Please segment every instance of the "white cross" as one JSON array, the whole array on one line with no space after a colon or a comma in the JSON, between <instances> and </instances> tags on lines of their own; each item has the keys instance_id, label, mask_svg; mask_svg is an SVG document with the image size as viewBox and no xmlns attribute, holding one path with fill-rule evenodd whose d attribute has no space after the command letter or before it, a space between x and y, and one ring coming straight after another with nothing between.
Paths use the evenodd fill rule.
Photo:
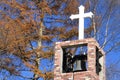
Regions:
<instances>
[{"instance_id":1,"label":"white cross","mask_svg":"<svg viewBox=\"0 0 120 80\"><path fill-rule=\"evenodd\" d=\"M81 5L79 8L79 14L73 15L70 16L71 20L75 19L79 19L79 40L84 38L84 18L88 17L92 18L93 14L92 12L84 13L84 6Z\"/></svg>"}]
</instances>

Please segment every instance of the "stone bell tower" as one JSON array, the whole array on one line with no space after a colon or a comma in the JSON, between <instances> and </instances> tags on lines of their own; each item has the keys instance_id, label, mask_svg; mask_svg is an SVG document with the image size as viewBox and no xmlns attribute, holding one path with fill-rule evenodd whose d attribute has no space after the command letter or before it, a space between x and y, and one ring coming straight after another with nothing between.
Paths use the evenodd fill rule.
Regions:
<instances>
[{"instance_id":1,"label":"stone bell tower","mask_svg":"<svg viewBox=\"0 0 120 80\"><path fill-rule=\"evenodd\" d=\"M92 12L84 13L84 6L80 6L79 9L79 14L73 15L70 16L71 19L79 19L79 40L68 41L58 42L55 43L55 53L54 74L54 80L104 80L106 79L105 74L105 55L104 51L100 48L98 43L97 42L94 38L88 38L84 39L84 18L88 17L92 18L93 15Z\"/></svg>"},{"instance_id":2,"label":"stone bell tower","mask_svg":"<svg viewBox=\"0 0 120 80\"><path fill-rule=\"evenodd\" d=\"M71 41L57 42L56 41L55 48L55 60L54 67L55 65L54 74L54 80L104 80L106 79L105 74L105 56L104 52L99 46L99 45L95 39L91 38L86 38L88 39L75 40ZM82 47L80 46L85 46L87 47L87 51L86 54L75 55L71 54L69 54L71 53L64 50L67 49ZM84 61L84 63L81 62ZM75 69L76 67L77 69L77 70Z\"/></svg>"}]
</instances>

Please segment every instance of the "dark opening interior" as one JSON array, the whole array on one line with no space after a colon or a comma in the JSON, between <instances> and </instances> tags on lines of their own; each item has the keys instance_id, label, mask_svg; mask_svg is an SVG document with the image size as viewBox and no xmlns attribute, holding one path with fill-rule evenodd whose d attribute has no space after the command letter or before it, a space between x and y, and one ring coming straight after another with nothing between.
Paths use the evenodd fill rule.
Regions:
<instances>
[{"instance_id":1,"label":"dark opening interior","mask_svg":"<svg viewBox=\"0 0 120 80\"><path fill-rule=\"evenodd\" d=\"M102 67L99 61L99 60L103 55L98 49L97 47L96 49L96 72L98 76L99 74L99 73L102 69Z\"/></svg>"},{"instance_id":2,"label":"dark opening interior","mask_svg":"<svg viewBox=\"0 0 120 80\"><path fill-rule=\"evenodd\" d=\"M62 67L63 73L74 72L88 71L87 70L87 46L81 46L83 47L79 46L81 47L76 46L78 47L71 47L73 48L69 47L62 48L63 50L63 63L62 61L63 66Z\"/></svg>"}]
</instances>

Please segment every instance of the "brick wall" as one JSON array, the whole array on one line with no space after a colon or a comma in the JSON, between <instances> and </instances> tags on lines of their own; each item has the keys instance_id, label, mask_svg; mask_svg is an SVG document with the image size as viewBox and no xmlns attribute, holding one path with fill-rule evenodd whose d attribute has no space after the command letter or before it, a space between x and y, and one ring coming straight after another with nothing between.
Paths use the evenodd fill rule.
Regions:
<instances>
[{"instance_id":1,"label":"brick wall","mask_svg":"<svg viewBox=\"0 0 120 80\"><path fill-rule=\"evenodd\" d=\"M55 65L54 72L54 80L105 80L105 61L104 63L105 56L104 51L101 49L100 49L99 45L95 39L91 38L86 38L88 39L76 40L72 41L56 42L55 45L55 60L54 67ZM62 61L63 63L62 59L63 55L62 47L74 46L83 45L85 45L83 44L87 45L88 50L87 51L88 56L87 54L87 56L88 60L87 58L88 62L88 70L86 71L80 72L76 72L72 73L74 72L68 73L62 73ZM96 73L96 46L103 55L103 57L102 57L100 62L102 66L102 70L98 76Z\"/></svg>"}]
</instances>

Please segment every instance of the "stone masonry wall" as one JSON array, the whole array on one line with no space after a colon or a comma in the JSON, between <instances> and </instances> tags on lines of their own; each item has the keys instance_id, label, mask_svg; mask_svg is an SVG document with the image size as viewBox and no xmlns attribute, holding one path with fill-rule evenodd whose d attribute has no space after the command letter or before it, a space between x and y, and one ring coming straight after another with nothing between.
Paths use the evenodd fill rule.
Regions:
<instances>
[{"instance_id":1,"label":"stone masonry wall","mask_svg":"<svg viewBox=\"0 0 120 80\"><path fill-rule=\"evenodd\" d=\"M55 47L55 60L54 67L55 65L54 72L54 80L105 80L105 66L104 57L102 61L103 64L102 69L103 69L101 73L99 74L101 75L97 75L96 72L96 46L102 54L105 55L103 50L100 49L99 45L95 39L91 38L86 38L88 39L76 40L72 41L56 42ZM63 54L62 47L72 46L83 45L83 44L87 44L88 50L87 52L88 56L87 54L88 62L88 69L87 71L70 73L62 73L62 58Z\"/></svg>"}]
</instances>

